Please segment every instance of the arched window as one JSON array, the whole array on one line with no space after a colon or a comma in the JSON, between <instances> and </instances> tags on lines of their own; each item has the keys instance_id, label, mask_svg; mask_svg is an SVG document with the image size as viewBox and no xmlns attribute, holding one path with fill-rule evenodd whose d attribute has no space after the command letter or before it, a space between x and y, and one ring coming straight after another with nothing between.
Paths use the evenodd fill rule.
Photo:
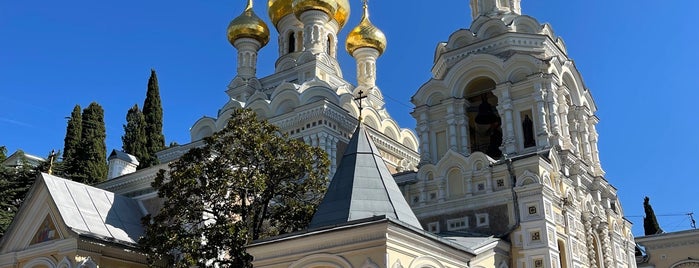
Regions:
<instances>
[{"instance_id":1,"label":"arched window","mask_svg":"<svg viewBox=\"0 0 699 268\"><path fill-rule=\"evenodd\" d=\"M482 152L495 159L499 159L502 155L500 148L503 141L503 135L501 125L501 119L497 110L498 99L492 92L496 85L492 79L485 77L480 77L473 80L467 85L464 95L470 104L467 110L467 114L469 122L469 140L471 152L477 151Z\"/></svg>"},{"instance_id":2,"label":"arched window","mask_svg":"<svg viewBox=\"0 0 699 268\"><path fill-rule=\"evenodd\" d=\"M296 41L295 34L296 33L293 32L289 33L288 44L288 49L287 53L292 53L296 51Z\"/></svg>"}]
</instances>

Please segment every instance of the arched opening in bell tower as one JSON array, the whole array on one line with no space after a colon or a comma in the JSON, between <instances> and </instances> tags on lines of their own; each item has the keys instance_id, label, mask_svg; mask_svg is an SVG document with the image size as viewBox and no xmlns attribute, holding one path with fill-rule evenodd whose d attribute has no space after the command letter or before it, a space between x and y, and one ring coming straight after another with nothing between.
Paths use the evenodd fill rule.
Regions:
<instances>
[{"instance_id":1,"label":"arched opening in bell tower","mask_svg":"<svg viewBox=\"0 0 699 268\"><path fill-rule=\"evenodd\" d=\"M296 41L295 34L293 31L289 33L288 44L288 49L287 53L292 53L296 51Z\"/></svg>"},{"instance_id":2,"label":"arched opening in bell tower","mask_svg":"<svg viewBox=\"0 0 699 268\"><path fill-rule=\"evenodd\" d=\"M487 77L478 77L467 84L464 95L470 105L467 110L469 133L469 143L472 153L477 151L482 152L495 159L499 159L502 155L500 148L503 141L503 135L500 116L497 110L498 98L492 93L496 85L495 81Z\"/></svg>"}]
</instances>

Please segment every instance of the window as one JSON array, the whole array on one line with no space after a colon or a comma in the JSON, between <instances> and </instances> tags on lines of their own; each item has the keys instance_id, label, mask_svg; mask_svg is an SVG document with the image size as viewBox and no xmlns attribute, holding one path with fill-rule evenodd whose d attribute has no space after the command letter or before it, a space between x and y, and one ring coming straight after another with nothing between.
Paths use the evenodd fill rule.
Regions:
<instances>
[{"instance_id":1,"label":"window","mask_svg":"<svg viewBox=\"0 0 699 268\"><path fill-rule=\"evenodd\" d=\"M296 41L295 34L296 33L292 32L289 34L288 43L288 49L287 53L292 53L296 51Z\"/></svg>"},{"instance_id":2,"label":"window","mask_svg":"<svg viewBox=\"0 0 699 268\"><path fill-rule=\"evenodd\" d=\"M429 198L430 200L434 200L437 199L437 192L435 191L433 191L429 193Z\"/></svg>"},{"instance_id":3,"label":"window","mask_svg":"<svg viewBox=\"0 0 699 268\"><path fill-rule=\"evenodd\" d=\"M439 227L439 222L432 222L428 224L428 228L427 228L429 232L435 233L439 233L440 232Z\"/></svg>"},{"instance_id":4,"label":"window","mask_svg":"<svg viewBox=\"0 0 699 268\"><path fill-rule=\"evenodd\" d=\"M504 179L500 179L496 180L496 183L497 187L504 187Z\"/></svg>"},{"instance_id":5,"label":"window","mask_svg":"<svg viewBox=\"0 0 699 268\"><path fill-rule=\"evenodd\" d=\"M451 219L447 221L447 229L450 231L464 230L468 228L468 219L469 218L465 217L463 218L455 219Z\"/></svg>"},{"instance_id":6,"label":"window","mask_svg":"<svg viewBox=\"0 0 699 268\"><path fill-rule=\"evenodd\" d=\"M478 213L480 214L476 214L477 222L477 227L487 227L489 224L488 214L486 213Z\"/></svg>"}]
</instances>

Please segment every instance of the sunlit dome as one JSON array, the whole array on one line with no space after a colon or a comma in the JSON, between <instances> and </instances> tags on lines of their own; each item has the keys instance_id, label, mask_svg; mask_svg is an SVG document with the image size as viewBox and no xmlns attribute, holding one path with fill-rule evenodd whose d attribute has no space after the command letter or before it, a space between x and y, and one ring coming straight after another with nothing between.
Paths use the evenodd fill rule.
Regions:
<instances>
[{"instance_id":1,"label":"sunlit dome","mask_svg":"<svg viewBox=\"0 0 699 268\"><path fill-rule=\"evenodd\" d=\"M252 0L248 0L247 6L241 15L232 20L229 25L227 31L227 38L232 45L237 40L241 38L251 38L257 40L263 46L267 44L270 38L270 33L267 24L255 14L252 8Z\"/></svg>"},{"instance_id":2,"label":"sunlit dome","mask_svg":"<svg viewBox=\"0 0 699 268\"><path fill-rule=\"evenodd\" d=\"M383 53L386 47L387 41L383 32L371 23L366 2L363 7L364 11L363 16L360 22L348 35L346 41L346 49L351 55L356 50L365 47L377 49L380 55Z\"/></svg>"}]
</instances>

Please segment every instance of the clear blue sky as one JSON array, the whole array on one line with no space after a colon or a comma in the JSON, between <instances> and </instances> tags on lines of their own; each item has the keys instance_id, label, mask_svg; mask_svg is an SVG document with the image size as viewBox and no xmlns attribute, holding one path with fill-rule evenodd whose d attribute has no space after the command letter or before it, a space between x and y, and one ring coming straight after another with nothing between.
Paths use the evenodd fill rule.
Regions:
<instances>
[{"instance_id":1,"label":"clear blue sky","mask_svg":"<svg viewBox=\"0 0 699 268\"><path fill-rule=\"evenodd\" d=\"M120 148L126 111L136 102L142 107L150 68L157 69L164 112L164 132L167 142L188 143L189 129L201 116L214 116L227 99L224 90L235 74L235 50L224 37L229 20L240 14L246 1L189 1L175 0L69 1L23 0L0 2L0 145L6 145L10 153L17 149L44 156L52 149L62 149L67 117L76 103L84 107L94 100L105 108L108 150ZM697 118L699 43L697 23L689 11L699 10L699 1L694 1L522 0L522 12L552 25L557 34L563 38L598 105L600 152L607 179L618 189L625 213L634 223L634 234L642 235L642 199L648 195L658 215L699 212L699 205L695 198L699 190L699 122ZM409 99L419 86L428 80L435 46L459 28L468 28L471 21L467 0L416 1L375 0L370 2L372 21L386 33L389 47L378 62L378 84L385 94L389 111L402 127L414 128L415 122L409 114L412 109ZM258 64L258 77L271 74L276 56L276 33L273 29L272 40L261 52ZM661 226L667 231L687 229L690 223L687 216L659 216ZM340 34L341 41L360 18L361 1L351 0L352 12L350 21ZM342 51L339 58L348 81L355 82L354 60ZM255 0L255 12L267 21L266 1Z\"/></svg>"}]
</instances>

